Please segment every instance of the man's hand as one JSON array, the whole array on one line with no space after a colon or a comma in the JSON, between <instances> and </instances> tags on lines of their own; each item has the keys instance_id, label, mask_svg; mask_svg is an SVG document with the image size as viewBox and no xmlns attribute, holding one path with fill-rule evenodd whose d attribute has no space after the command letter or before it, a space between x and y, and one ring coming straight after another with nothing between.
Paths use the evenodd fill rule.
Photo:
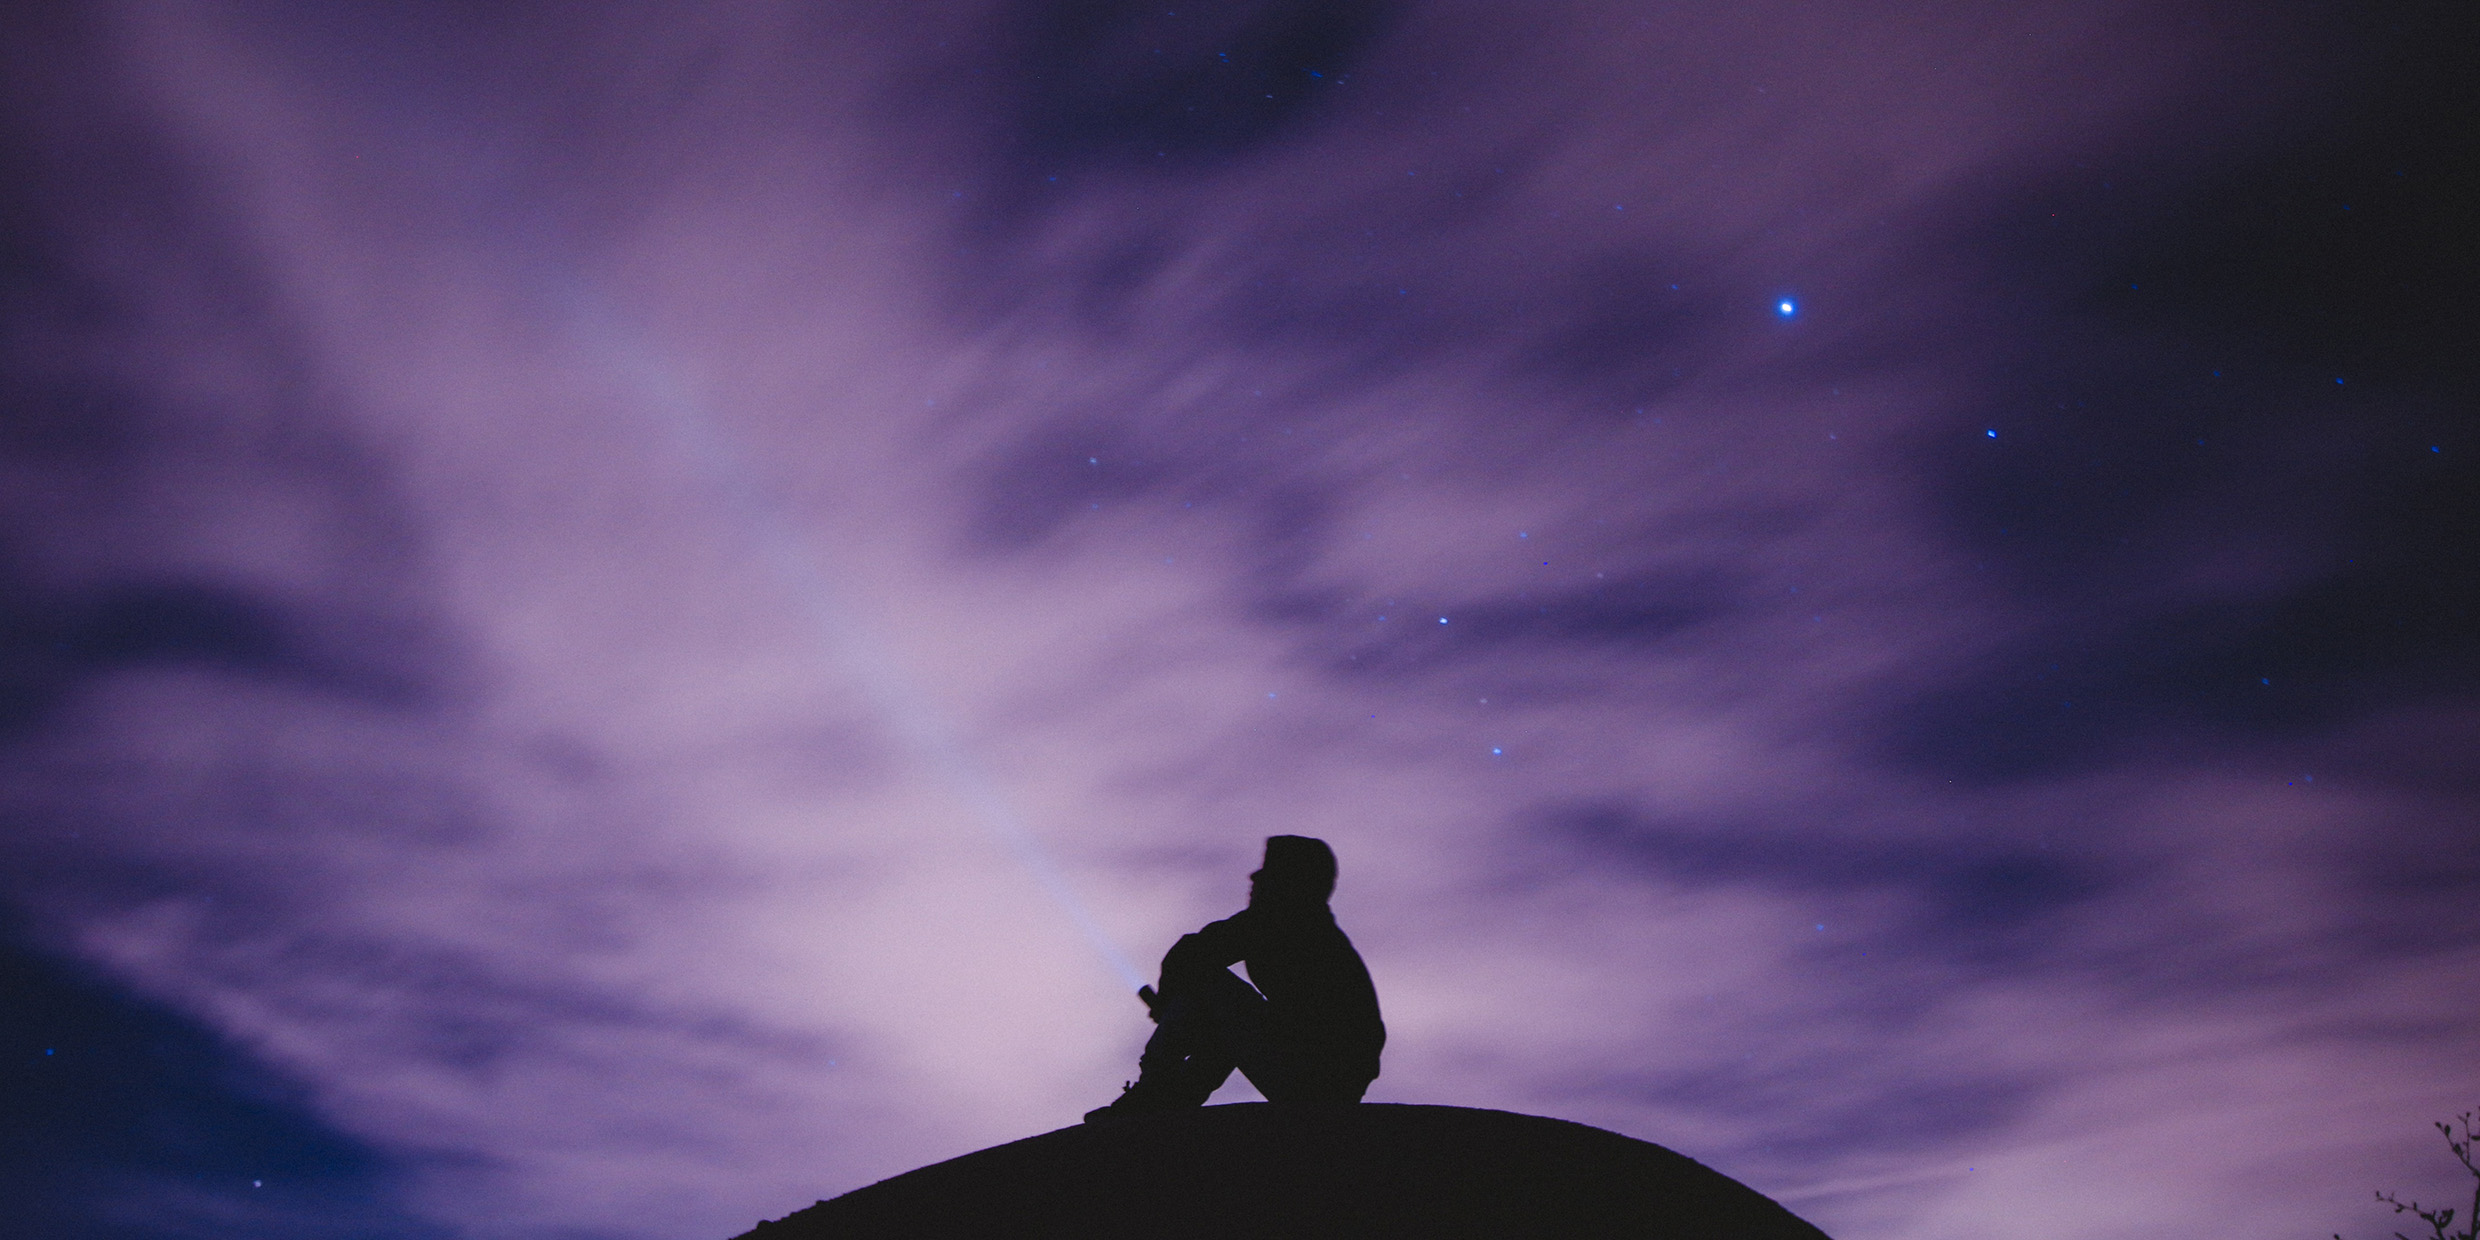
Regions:
<instances>
[{"instance_id":1,"label":"man's hand","mask_svg":"<svg viewBox=\"0 0 2480 1240\"><path fill-rule=\"evenodd\" d=\"M1157 994L1151 986L1141 985L1137 992L1137 996L1146 1005L1149 1015L1149 1019L1159 1022L1160 1017L1156 1009Z\"/></svg>"}]
</instances>

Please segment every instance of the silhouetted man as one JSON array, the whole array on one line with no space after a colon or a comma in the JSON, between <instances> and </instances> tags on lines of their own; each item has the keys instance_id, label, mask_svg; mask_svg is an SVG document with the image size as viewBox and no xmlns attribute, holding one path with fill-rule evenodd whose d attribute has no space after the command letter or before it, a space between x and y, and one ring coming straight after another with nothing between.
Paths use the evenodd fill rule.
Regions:
<instances>
[{"instance_id":1,"label":"silhouetted man","mask_svg":"<svg viewBox=\"0 0 2480 1240\"><path fill-rule=\"evenodd\" d=\"M1138 1113L1200 1106L1236 1067L1272 1102L1357 1103L1377 1075L1385 1033L1370 975L1327 905L1337 875L1334 854L1322 840L1281 834L1267 839L1263 867L1252 874L1248 908L1180 939L1163 958L1159 990L1139 988L1158 1026L1140 1057L1140 1076L1115 1102L1085 1115L1088 1122ZM1250 981L1244 982L1228 968L1245 962Z\"/></svg>"}]
</instances>

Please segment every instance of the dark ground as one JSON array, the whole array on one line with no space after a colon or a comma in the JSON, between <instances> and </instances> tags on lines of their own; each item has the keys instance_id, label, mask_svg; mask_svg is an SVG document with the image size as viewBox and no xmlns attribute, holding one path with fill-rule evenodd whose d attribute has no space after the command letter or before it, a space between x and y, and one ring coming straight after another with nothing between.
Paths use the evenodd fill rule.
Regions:
<instances>
[{"instance_id":1,"label":"dark ground","mask_svg":"<svg viewBox=\"0 0 2480 1240\"><path fill-rule=\"evenodd\" d=\"M1249 1237L1624 1236L1647 1240L1822 1240L1824 1234L1760 1194L1682 1155L1649 1143L1567 1121L1469 1108L1375 1104L1316 1108L1239 1103L1064 1129L939 1163L849 1193L748 1232L742 1240L826 1240L831 1237Z\"/></svg>"}]
</instances>

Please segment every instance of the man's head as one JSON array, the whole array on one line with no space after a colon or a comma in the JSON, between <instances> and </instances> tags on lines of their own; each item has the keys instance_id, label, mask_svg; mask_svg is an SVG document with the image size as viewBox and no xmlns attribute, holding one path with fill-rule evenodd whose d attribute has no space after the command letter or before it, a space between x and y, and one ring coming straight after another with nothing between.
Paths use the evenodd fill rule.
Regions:
<instances>
[{"instance_id":1,"label":"man's head","mask_svg":"<svg viewBox=\"0 0 2480 1240\"><path fill-rule=\"evenodd\" d=\"M1267 838L1263 866L1251 875L1251 907L1323 905L1332 894L1338 869L1333 852L1322 840L1304 836L1278 835Z\"/></svg>"}]
</instances>

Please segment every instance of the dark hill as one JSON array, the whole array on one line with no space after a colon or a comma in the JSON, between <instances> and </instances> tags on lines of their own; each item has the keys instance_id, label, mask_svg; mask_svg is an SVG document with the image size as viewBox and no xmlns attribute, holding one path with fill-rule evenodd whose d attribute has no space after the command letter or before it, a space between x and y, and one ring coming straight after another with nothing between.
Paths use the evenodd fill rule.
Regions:
<instances>
[{"instance_id":1,"label":"dark hill","mask_svg":"<svg viewBox=\"0 0 2480 1240\"><path fill-rule=\"evenodd\" d=\"M1827 1240L1821 1232L1755 1191L1673 1151L1607 1131L1555 1119L1468 1108L1374 1104L1325 1107L1236 1104L1067 1128L938 1163L862 1188L753 1230L741 1240L875 1240L882 1237L1272 1238L1377 1237L1630 1237L1636 1240Z\"/></svg>"}]
</instances>

